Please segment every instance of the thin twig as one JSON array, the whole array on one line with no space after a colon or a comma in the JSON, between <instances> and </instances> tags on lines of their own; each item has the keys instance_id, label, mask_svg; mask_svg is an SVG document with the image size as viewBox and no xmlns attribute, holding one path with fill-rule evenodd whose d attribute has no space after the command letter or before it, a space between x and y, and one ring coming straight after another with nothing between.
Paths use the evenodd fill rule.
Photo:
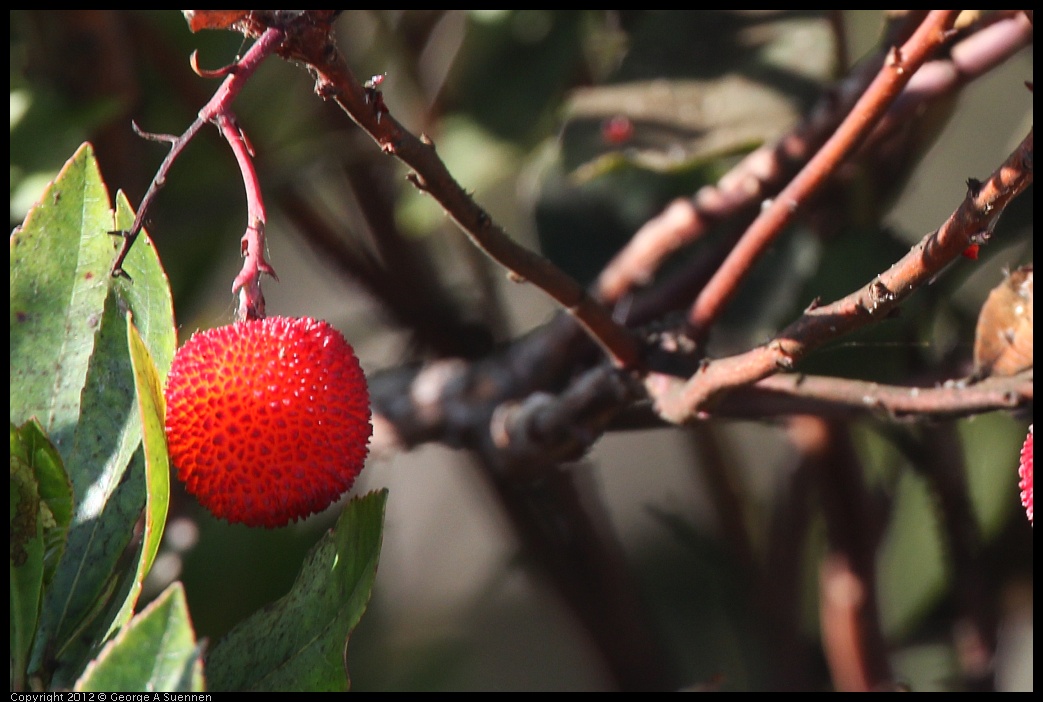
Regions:
<instances>
[{"instance_id":1,"label":"thin twig","mask_svg":"<svg viewBox=\"0 0 1043 702\"><path fill-rule=\"evenodd\" d=\"M265 227L267 219L259 182L253 164L253 154L240 128L235 123L229 111L225 110L215 115L213 119L233 151L242 175L247 198L247 228L241 240L241 252L244 258L243 267L232 283L232 295L239 294L240 300L236 315L237 321L263 319L265 315L265 302L260 283L262 273L267 274L278 280L277 274L266 259Z\"/></svg>"},{"instance_id":2,"label":"thin twig","mask_svg":"<svg viewBox=\"0 0 1043 702\"><path fill-rule=\"evenodd\" d=\"M514 281L531 283L544 291L574 317L618 367L633 368L640 364L640 347L634 336L612 318L611 311L600 304L575 280L547 259L515 242L452 176L438 155L430 139L413 135L390 114L377 87L362 85L350 70L328 33L321 39L308 35L312 41L296 41L293 33L280 50L282 55L304 62L316 77L316 92L335 103L376 141L384 152L394 156L414 170L409 179L419 188L433 197L461 228L474 244L507 270Z\"/></svg>"},{"instance_id":3,"label":"thin twig","mask_svg":"<svg viewBox=\"0 0 1043 702\"><path fill-rule=\"evenodd\" d=\"M901 48L895 46L880 72L833 135L800 172L758 216L696 299L687 318L697 337L706 334L713 322L738 290L740 283L759 257L829 178L843 161L869 133L919 68L945 40L959 13L955 10L936 10L931 12L914 34Z\"/></svg>"},{"instance_id":4,"label":"thin twig","mask_svg":"<svg viewBox=\"0 0 1043 702\"><path fill-rule=\"evenodd\" d=\"M667 256L703 237L716 222L733 221L737 215L754 210L764 199L777 192L822 145L864 92L885 60L885 49L878 55L865 61L824 93L816 106L791 130L773 143L764 145L747 155L714 184L703 186L693 197L675 200L658 216L645 223L620 252L606 265L597 282L598 296L607 302L614 303L635 286L649 283ZM926 15L926 11L908 12L890 25L882 42L888 44L907 39Z\"/></svg>"},{"instance_id":5,"label":"thin twig","mask_svg":"<svg viewBox=\"0 0 1043 702\"><path fill-rule=\"evenodd\" d=\"M226 71L227 77L213 97L200 111L197 117L181 136L170 138L171 148L161 164L138 208L130 230L112 232L123 237L122 247L110 269L113 277L125 276L122 266L142 228L152 204L159 191L165 184L169 170L181 153L206 123L214 120L219 114L227 113L228 107L263 60L275 50L283 38L283 32L277 28L271 28L260 37L234 66Z\"/></svg>"},{"instance_id":6,"label":"thin twig","mask_svg":"<svg viewBox=\"0 0 1043 702\"><path fill-rule=\"evenodd\" d=\"M925 237L901 259L861 289L829 305L812 307L770 341L747 352L723 359L707 362L686 382L657 373L649 373L646 385L662 416L672 422L686 422L704 414L711 399L728 389L752 383L779 372L790 370L812 350L833 339L888 317L897 306L917 288L930 282L972 243L987 244L1000 215L1008 204L1032 183L1033 135L1031 130L1016 150L985 184L972 181L963 202L939 229Z\"/></svg>"},{"instance_id":7,"label":"thin twig","mask_svg":"<svg viewBox=\"0 0 1043 702\"><path fill-rule=\"evenodd\" d=\"M776 193L821 146L866 89L883 62L884 50L877 57L865 61L830 88L810 114L783 137L750 153L715 184L702 187L693 198L681 198L668 205L660 215L648 221L604 269L597 282L598 298L614 304L636 286L650 282L664 261L676 251L699 240L715 224L723 221L736 222L740 215L752 219L759 204ZM993 68L1032 41L1032 27L1023 13L1018 12L966 29L947 56L926 63L915 75L884 116L862 151L893 137L891 126L906 125L928 102L938 100ZM662 284L636 304L646 318L651 311L669 308L689 290L697 290L707 276L687 268L675 276L686 284ZM901 21L890 28L884 41L904 41L926 13L904 13Z\"/></svg>"},{"instance_id":8,"label":"thin twig","mask_svg":"<svg viewBox=\"0 0 1043 702\"><path fill-rule=\"evenodd\" d=\"M1014 411L1031 407L1033 402L1033 374L1032 370L1010 377L995 376L976 383L950 381L931 387L888 385L866 381L830 377L781 374L765 378L753 385L738 389L724 398L714 411L722 416L766 417L799 414L812 414L828 417L855 417L868 414L892 421L901 420L950 419L1000 410Z\"/></svg>"}]
</instances>

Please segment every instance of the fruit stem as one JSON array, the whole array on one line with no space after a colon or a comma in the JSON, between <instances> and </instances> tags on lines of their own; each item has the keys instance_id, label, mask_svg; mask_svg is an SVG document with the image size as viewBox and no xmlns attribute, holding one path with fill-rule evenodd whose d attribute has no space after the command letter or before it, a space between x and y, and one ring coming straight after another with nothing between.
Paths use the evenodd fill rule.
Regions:
<instances>
[{"instance_id":1,"label":"fruit stem","mask_svg":"<svg viewBox=\"0 0 1043 702\"><path fill-rule=\"evenodd\" d=\"M170 142L170 149L160 166L138 208L136 216L130 229L112 232L123 237L122 247L112 266L111 273L114 277L125 276L123 264L141 229L159 189L165 184L168 172L179 155L207 122L214 122L229 141L240 163L247 193L249 224L244 240L244 254L247 247L246 240L252 229L261 236L259 251L263 252L263 231L264 211L256 176L252 167L243 167L240 148L248 163L251 155L240 130L234 126L235 120L229 106L258 66L279 47L285 37L285 31L276 27L269 27L238 61L219 73L227 76L216 93L200 111L193 123L178 137L138 133L153 140ZM263 259L254 265L258 271L275 274ZM259 218L261 227L255 224ZM222 125L225 120L229 128ZM263 317L263 300L261 306Z\"/></svg>"}]
</instances>

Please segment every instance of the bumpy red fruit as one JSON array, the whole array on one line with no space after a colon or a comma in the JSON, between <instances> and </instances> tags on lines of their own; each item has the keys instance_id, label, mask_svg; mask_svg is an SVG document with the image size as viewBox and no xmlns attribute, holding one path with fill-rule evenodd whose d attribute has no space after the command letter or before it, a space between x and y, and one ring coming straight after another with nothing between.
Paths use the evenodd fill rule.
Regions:
<instances>
[{"instance_id":1,"label":"bumpy red fruit","mask_svg":"<svg viewBox=\"0 0 1043 702\"><path fill-rule=\"evenodd\" d=\"M328 323L308 318L269 318L242 322L195 334L175 355L166 386L166 433L171 460L188 491L216 516L231 522L253 526L278 527L324 509L350 488L365 463L372 426L366 381L351 345Z\"/></svg>"}]
</instances>

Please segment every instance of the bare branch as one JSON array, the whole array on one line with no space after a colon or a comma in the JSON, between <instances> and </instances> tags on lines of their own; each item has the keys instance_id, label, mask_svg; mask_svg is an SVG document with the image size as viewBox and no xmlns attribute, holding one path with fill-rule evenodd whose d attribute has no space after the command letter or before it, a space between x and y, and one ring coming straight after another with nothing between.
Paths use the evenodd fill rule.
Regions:
<instances>
[{"instance_id":1,"label":"bare branch","mask_svg":"<svg viewBox=\"0 0 1043 702\"><path fill-rule=\"evenodd\" d=\"M375 140L384 152L394 156L414 170L409 180L432 196L457 223L474 244L507 270L514 281L531 283L543 290L575 318L619 367L636 367L640 361L640 347L631 333L612 318L611 312L594 299L580 284L544 257L516 243L454 179L438 155L430 139L413 135L390 114L376 85L367 86L360 83L351 71L334 43L327 26L325 32L313 31L305 23L299 33L292 28L280 51L282 55L305 63L316 77L316 93L333 101ZM261 20L260 14L255 12L253 18Z\"/></svg>"},{"instance_id":2,"label":"bare branch","mask_svg":"<svg viewBox=\"0 0 1043 702\"><path fill-rule=\"evenodd\" d=\"M1013 377L993 377L977 383L965 381L949 381L933 387L901 386L838 378L784 374L768 377L751 386L739 389L723 398L715 413L726 416L766 417L776 415L810 414L852 417L868 414L889 420L954 418L999 410L1016 410L1031 407L1033 400L1033 379L1031 370Z\"/></svg>"},{"instance_id":3,"label":"bare branch","mask_svg":"<svg viewBox=\"0 0 1043 702\"><path fill-rule=\"evenodd\" d=\"M702 237L714 224L759 206L762 201L779 190L822 145L864 92L884 61L886 47L827 91L814 109L786 135L751 152L715 184L702 187L692 199L680 199L670 204L662 213L645 224L605 268L597 281L598 297L609 302L616 302L634 286L647 284L668 256ZM926 12L911 12L892 25L884 42L905 40L924 18Z\"/></svg>"},{"instance_id":4,"label":"bare branch","mask_svg":"<svg viewBox=\"0 0 1043 702\"><path fill-rule=\"evenodd\" d=\"M599 298L614 303L634 287L650 282L663 262L674 252L699 240L715 223L740 216L753 218L760 203L774 194L817 151L861 96L883 63L885 49L876 57L866 60L826 92L818 105L785 136L750 153L714 185L703 186L694 197L674 201L658 216L648 221L606 267L596 283ZM906 124L925 103L941 98L998 65L1032 41L1032 27L1022 12L1015 12L983 25L966 28L947 56L930 61L917 72L874 129L862 151L891 136L894 127ZM904 40L924 15L908 12L889 31L883 42ZM667 288L658 291L665 307L674 298ZM685 271L681 277L696 283L704 276Z\"/></svg>"},{"instance_id":5,"label":"bare branch","mask_svg":"<svg viewBox=\"0 0 1043 702\"><path fill-rule=\"evenodd\" d=\"M710 326L734 295L752 265L843 161L868 135L873 127L918 69L946 39L946 33L954 24L959 10L937 10L931 12L911 38L900 48L894 47L880 72L833 135L800 172L761 213L749 228L698 297L689 312L688 321L698 337L705 336Z\"/></svg>"},{"instance_id":6,"label":"bare branch","mask_svg":"<svg viewBox=\"0 0 1043 702\"><path fill-rule=\"evenodd\" d=\"M258 66L277 48L283 37L283 32L276 27L264 32L240 60L236 62L235 68L222 72L228 75L210 101L201 109L197 118L181 136L166 141L172 142L170 150L160 166L138 208L134 222L129 230L121 232L112 232L123 237L122 247L112 266L113 277L124 275L122 265L142 228L155 197L166 182L167 175L174 162L188 144L207 122L215 121L219 115L230 115L229 106ZM247 185L248 197L252 186Z\"/></svg>"},{"instance_id":7,"label":"bare branch","mask_svg":"<svg viewBox=\"0 0 1043 702\"><path fill-rule=\"evenodd\" d=\"M972 243L987 243L1005 206L1032 183L1033 134L1031 130L1019 147L985 183L972 182L964 201L939 229L928 235L900 260L861 289L831 304L811 308L769 342L736 356L707 362L680 388L676 378L650 372L646 384L663 417L674 422L691 421L707 410L711 399L728 389L752 383L779 372L791 370L808 353L828 341L885 318L917 288L930 282Z\"/></svg>"}]
</instances>

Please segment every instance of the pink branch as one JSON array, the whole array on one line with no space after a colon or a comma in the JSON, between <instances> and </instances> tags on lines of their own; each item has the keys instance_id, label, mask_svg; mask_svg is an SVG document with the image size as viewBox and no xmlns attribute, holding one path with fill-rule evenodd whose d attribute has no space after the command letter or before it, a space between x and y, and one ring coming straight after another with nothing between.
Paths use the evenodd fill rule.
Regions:
<instances>
[{"instance_id":1,"label":"pink branch","mask_svg":"<svg viewBox=\"0 0 1043 702\"><path fill-rule=\"evenodd\" d=\"M799 124L773 144L767 144L751 152L715 184L702 187L692 198L679 199L670 204L662 214L647 222L605 268L597 281L598 297L608 303L615 303L635 286L650 282L663 261L678 250L695 242L715 224L749 211L783 186L827 139L869 85L884 57L882 53L873 59L869 59L825 93L817 105ZM907 12L904 19L888 29L886 41L897 41L908 37L926 15L926 11Z\"/></svg>"},{"instance_id":2,"label":"pink branch","mask_svg":"<svg viewBox=\"0 0 1043 702\"><path fill-rule=\"evenodd\" d=\"M233 121L228 111L221 111L215 115L214 120L233 150L242 174L247 196L248 225L241 241L241 246L244 263L232 286L232 294L239 294L239 305L236 315L238 320L261 319L265 317L265 303L260 283L260 274L265 273L278 280L274 270L265 258L265 236L266 214L259 183L252 161L252 154L241 131Z\"/></svg>"},{"instance_id":3,"label":"pink branch","mask_svg":"<svg viewBox=\"0 0 1043 702\"><path fill-rule=\"evenodd\" d=\"M834 134L805 167L779 194L752 224L698 297L690 310L688 320L698 335L703 335L734 295L752 265L785 227L793 221L800 209L834 172L839 165L869 133L917 70L944 41L959 12L954 10L937 10L931 12L914 34L901 48L894 48L881 71Z\"/></svg>"},{"instance_id":4,"label":"pink branch","mask_svg":"<svg viewBox=\"0 0 1043 702\"><path fill-rule=\"evenodd\" d=\"M274 271L264 258L264 234L265 212L256 173L252 165L251 154L240 131L235 125L230 105L259 65L280 45L286 34L279 28L269 28L262 34L241 59L227 68L214 72L196 71L205 76L227 75L225 80L208 103L200 110L197 118L180 137L146 136L151 139L171 142L171 147L138 208L137 214L130 230L118 233L124 237L123 245L112 267L112 276L125 275L122 265L142 227L148 212L172 165L187 145L207 122L213 122L231 146L241 170L247 195L248 213L248 226L242 240L242 247L245 258L243 269L233 282L233 293L240 292L240 306L237 314L240 319L264 317L264 301L260 289L260 273L266 273L276 278Z\"/></svg>"},{"instance_id":5,"label":"pink branch","mask_svg":"<svg viewBox=\"0 0 1043 702\"><path fill-rule=\"evenodd\" d=\"M815 109L799 124L775 143L766 145L752 152L715 184L703 187L691 198L678 199L640 228L631 240L604 269L597 282L598 297L607 303L615 303L635 287L651 282L664 261L679 250L699 240L715 223L747 213L753 219L753 207L776 193L821 146L867 88L883 60L882 56L866 61L854 72L829 89ZM990 24L972 29L954 45L948 56L930 62L921 67L889 109L864 147L887 139L893 126L903 124L926 102L940 98L998 65L1032 41L1032 26L1023 13L1015 12ZM923 18L910 15L888 34L901 37L909 20ZM689 281L693 277L684 272L680 277Z\"/></svg>"},{"instance_id":6,"label":"pink branch","mask_svg":"<svg viewBox=\"0 0 1043 702\"><path fill-rule=\"evenodd\" d=\"M987 242L1005 206L1032 183L1033 135L1031 130L1021 144L985 183L973 182L963 202L940 228L927 236L900 260L861 289L828 305L813 305L800 317L767 343L739 355L708 362L687 381L656 373L649 373L646 383L649 394L656 399L658 411L668 421L683 422L702 416L709 401L727 389L752 383L782 371L790 370L811 351L831 339L885 318L917 288L933 279L970 244Z\"/></svg>"}]
</instances>

